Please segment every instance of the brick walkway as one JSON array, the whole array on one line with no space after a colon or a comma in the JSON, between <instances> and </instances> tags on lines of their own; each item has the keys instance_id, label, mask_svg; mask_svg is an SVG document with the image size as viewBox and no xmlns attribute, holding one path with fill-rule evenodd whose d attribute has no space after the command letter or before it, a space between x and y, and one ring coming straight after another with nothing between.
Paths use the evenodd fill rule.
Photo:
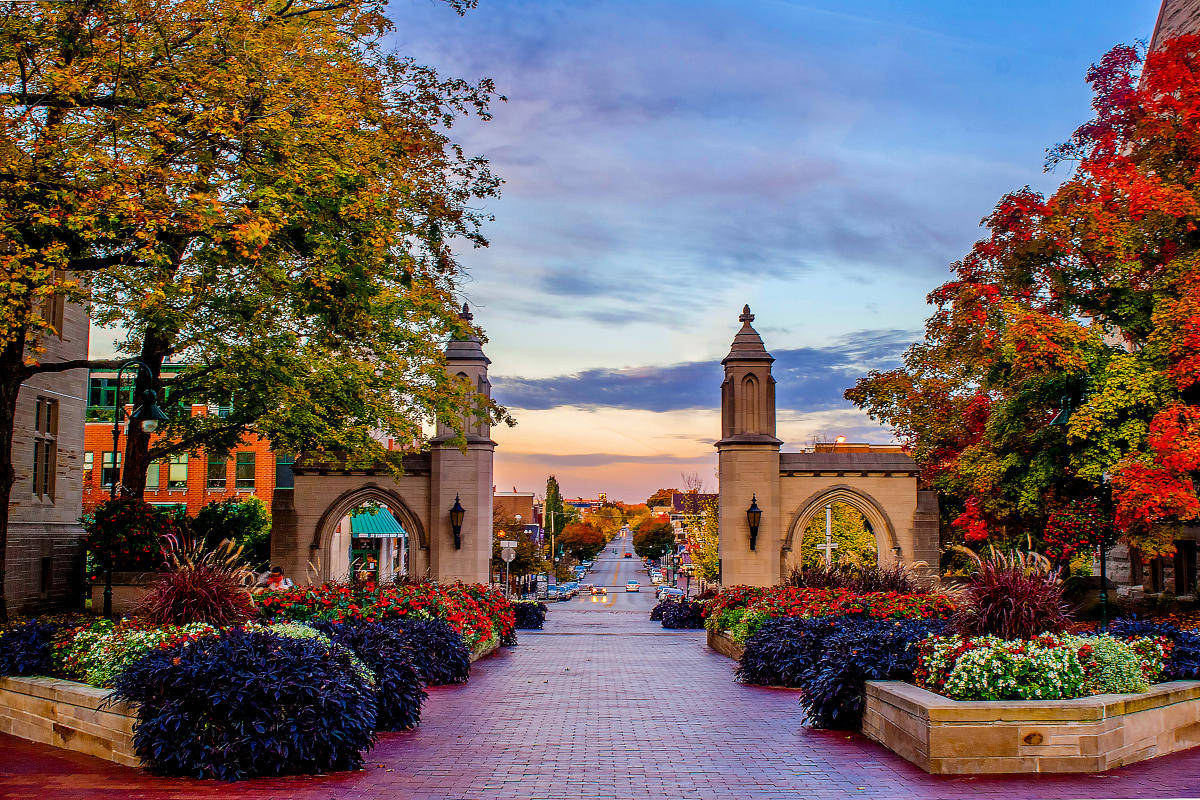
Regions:
<instances>
[{"instance_id":1,"label":"brick walkway","mask_svg":"<svg viewBox=\"0 0 1200 800\"><path fill-rule=\"evenodd\" d=\"M419 731L383 735L363 771L326 777L289 778L233 784L157 779L109 763L0 735L0 798L209 798L215 793L232 798L471 798L842 798L851 796L877 798L1155 798L1200 796L1200 748L1101 775L999 778L932 778L857 734L805 730L793 692L738 685L731 680L732 662L706 649L701 632L667 632L645 618L653 596L619 596L599 606L582 599L555 606L544 633L523 632L520 645L475 665L469 685L433 689Z\"/></svg>"}]
</instances>

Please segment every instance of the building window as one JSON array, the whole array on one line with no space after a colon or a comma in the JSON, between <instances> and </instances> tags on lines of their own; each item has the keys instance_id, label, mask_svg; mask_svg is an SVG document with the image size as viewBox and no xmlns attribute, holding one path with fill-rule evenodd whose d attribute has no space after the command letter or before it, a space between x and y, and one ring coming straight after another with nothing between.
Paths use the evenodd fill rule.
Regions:
<instances>
[{"instance_id":1,"label":"building window","mask_svg":"<svg viewBox=\"0 0 1200 800\"><path fill-rule=\"evenodd\" d=\"M162 462L152 462L147 469L145 486L147 491L158 491L160 487L160 479Z\"/></svg>"},{"instance_id":2,"label":"building window","mask_svg":"<svg viewBox=\"0 0 1200 800\"><path fill-rule=\"evenodd\" d=\"M207 464L207 488L210 490L225 490L227 486L227 479L228 463L225 457L209 454Z\"/></svg>"},{"instance_id":3,"label":"building window","mask_svg":"<svg viewBox=\"0 0 1200 800\"><path fill-rule=\"evenodd\" d=\"M33 494L45 500L54 501L57 454L58 400L37 396L35 405L33 484Z\"/></svg>"},{"instance_id":4,"label":"building window","mask_svg":"<svg viewBox=\"0 0 1200 800\"><path fill-rule=\"evenodd\" d=\"M64 296L58 293L52 293L43 302L41 313L43 320L54 329L56 336L61 340L63 336L65 301Z\"/></svg>"},{"instance_id":5,"label":"building window","mask_svg":"<svg viewBox=\"0 0 1200 800\"><path fill-rule=\"evenodd\" d=\"M121 452L102 451L101 468L101 485L104 487L111 487L117 479L121 463Z\"/></svg>"},{"instance_id":6,"label":"building window","mask_svg":"<svg viewBox=\"0 0 1200 800\"><path fill-rule=\"evenodd\" d=\"M171 456L168 463L168 478L167 489L186 489L188 473L188 454Z\"/></svg>"},{"instance_id":7,"label":"building window","mask_svg":"<svg viewBox=\"0 0 1200 800\"><path fill-rule=\"evenodd\" d=\"M85 490L91 487L93 482L94 458L94 452L88 451L83 454L84 458L83 471L83 486Z\"/></svg>"},{"instance_id":8,"label":"building window","mask_svg":"<svg viewBox=\"0 0 1200 800\"><path fill-rule=\"evenodd\" d=\"M108 408L114 408L116 404L117 378L91 377L89 383L88 406ZM127 403L131 401L133 388L127 381L123 394Z\"/></svg>"},{"instance_id":9,"label":"building window","mask_svg":"<svg viewBox=\"0 0 1200 800\"><path fill-rule=\"evenodd\" d=\"M238 452L236 455L236 462L235 487L239 490L253 490L255 486L255 453L251 452Z\"/></svg>"}]
</instances>

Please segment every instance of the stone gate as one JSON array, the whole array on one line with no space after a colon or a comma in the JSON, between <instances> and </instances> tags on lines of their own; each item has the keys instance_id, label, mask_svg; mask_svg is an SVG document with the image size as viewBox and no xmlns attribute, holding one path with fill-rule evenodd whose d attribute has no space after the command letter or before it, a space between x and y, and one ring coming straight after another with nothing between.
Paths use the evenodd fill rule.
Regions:
<instances>
[{"instance_id":1,"label":"stone gate","mask_svg":"<svg viewBox=\"0 0 1200 800\"><path fill-rule=\"evenodd\" d=\"M935 575L939 558L938 507L935 493L918 489L916 464L895 445L823 445L810 452L780 453L782 442L776 436L775 380L772 375L773 359L752 324L754 317L746 305L729 354L723 361L724 379L721 389L721 437L717 444L719 463L719 554L723 584L775 585L800 561L800 541L809 522L831 502L847 503L863 515L875 536L880 564L924 562ZM756 540L752 542L748 514L752 504L761 512Z\"/></svg>"}]
</instances>

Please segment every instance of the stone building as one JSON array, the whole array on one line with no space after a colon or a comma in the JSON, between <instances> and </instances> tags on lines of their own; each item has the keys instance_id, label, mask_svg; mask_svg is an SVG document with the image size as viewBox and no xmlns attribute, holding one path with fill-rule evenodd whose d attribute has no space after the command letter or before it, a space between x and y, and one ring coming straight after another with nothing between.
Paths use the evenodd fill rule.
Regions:
<instances>
[{"instance_id":1,"label":"stone building","mask_svg":"<svg viewBox=\"0 0 1200 800\"><path fill-rule=\"evenodd\" d=\"M39 608L66 606L76 600L82 587L81 482L87 369L33 375L20 389L13 436L13 464L16 478L10 498L5 589L10 612L23 613ZM41 340L46 352L40 358L45 363L84 359L88 356L89 322L85 307L55 298L46 304L45 314L58 333L47 335Z\"/></svg>"},{"instance_id":2,"label":"stone building","mask_svg":"<svg viewBox=\"0 0 1200 800\"><path fill-rule=\"evenodd\" d=\"M723 584L776 585L800 560L800 539L809 522L829 503L842 502L861 512L876 537L879 563L923 563L935 575L939 556L938 504L934 492L918 490L916 463L893 445L849 445L833 444L808 452L780 453L782 442L776 436L776 385L770 368L774 360L751 324L754 318L747 305L740 318L742 324L725 359L721 399L721 439L716 442L719 464L719 554ZM756 533L752 530L748 512L752 508L762 513Z\"/></svg>"},{"instance_id":3,"label":"stone building","mask_svg":"<svg viewBox=\"0 0 1200 800\"><path fill-rule=\"evenodd\" d=\"M1154 49L1164 40L1184 33L1191 34L1200 33L1200 0L1164 0L1160 9L1150 41L1150 49Z\"/></svg>"}]
</instances>

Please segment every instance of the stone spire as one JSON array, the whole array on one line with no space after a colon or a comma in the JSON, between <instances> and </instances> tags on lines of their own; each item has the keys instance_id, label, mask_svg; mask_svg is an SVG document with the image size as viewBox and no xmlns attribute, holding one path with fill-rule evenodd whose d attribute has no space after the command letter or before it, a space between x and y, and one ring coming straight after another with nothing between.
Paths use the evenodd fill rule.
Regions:
<instances>
[{"instance_id":1,"label":"stone spire","mask_svg":"<svg viewBox=\"0 0 1200 800\"><path fill-rule=\"evenodd\" d=\"M744 307L739 319L743 324L735 336L728 356L722 362L723 366L731 361L761 361L774 362L773 357L766 351L765 346L759 334L751 325L755 318L747 303Z\"/></svg>"},{"instance_id":2,"label":"stone spire","mask_svg":"<svg viewBox=\"0 0 1200 800\"><path fill-rule=\"evenodd\" d=\"M448 362L481 362L485 364L491 363L482 350L480 339L472 330L465 338L454 337L448 342L445 353ZM468 325L472 323L473 315L470 311L468 304L464 302L458 318Z\"/></svg>"}]
</instances>

